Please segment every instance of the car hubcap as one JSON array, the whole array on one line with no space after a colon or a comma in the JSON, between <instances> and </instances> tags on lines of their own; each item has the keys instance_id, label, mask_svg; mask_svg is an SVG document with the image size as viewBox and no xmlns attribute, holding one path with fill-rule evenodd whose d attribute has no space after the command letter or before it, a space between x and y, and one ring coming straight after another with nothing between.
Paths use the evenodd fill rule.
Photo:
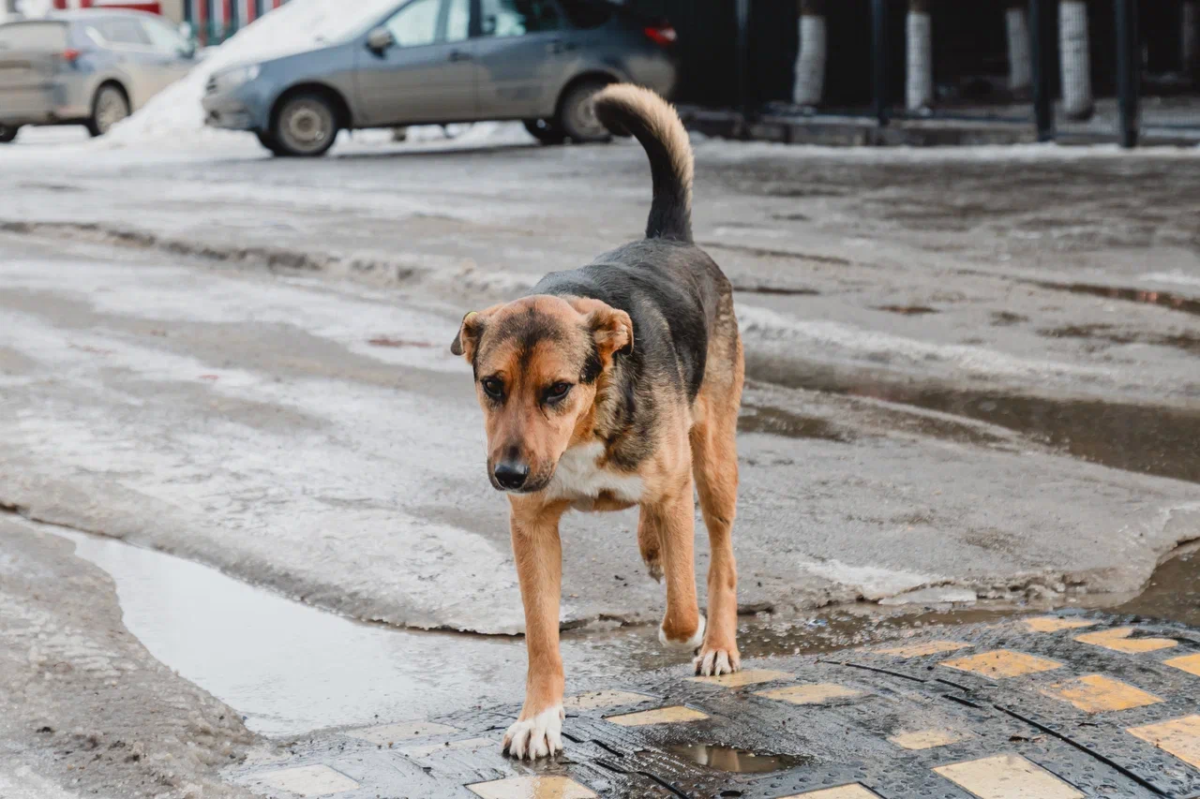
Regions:
<instances>
[{"instance_id":1,"label":"car hubcap","mask_svg":"<svg viewBox=\"0 0 1200 799\"><path fill-rule=\"evenodd\" d=\"M305 151L316 149L325 143L329 135L332 123L323 109L313 104L304 103L292 107L285 119L284 131L290 144L297 149Z\"/></svg>"},{"instance_id":2,"label":"car hubcap","mask_svg":"<svg viewBox=\"0 0 1200 799\"><path fill-rule=\"evenodd\" d=\"M105 133L114 125L126 117L128 112L123 98L111 91L105 91L99 99L96 115L98 128L101 133Z\"/></svg>"},{"instance_id":3,"label":"car hubcap","mask_svg":"<svg viewBox=\"0 0 1200 799\"><path fill-rule=\"evenodd\" d=\"M595 114L594 99L599 90L588 93L576 103L572 113L572 118L575 129L581 133L590 137L603 136L606 130Z\"/></svg>"}]
</instances>

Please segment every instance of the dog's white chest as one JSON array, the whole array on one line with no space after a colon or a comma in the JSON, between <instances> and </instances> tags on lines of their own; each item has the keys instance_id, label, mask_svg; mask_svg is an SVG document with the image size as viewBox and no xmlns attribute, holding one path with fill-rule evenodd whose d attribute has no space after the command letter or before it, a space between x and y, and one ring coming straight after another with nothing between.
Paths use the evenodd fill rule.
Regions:
<instances>
[{"instance_id":1,"label":"dog's white chest","mask_svg":"<svg viewBox=\"0 0 1200 799\"><path fill-rule=\"evenodd\" d=\"M600 467L597 462L605 452L602 443L594 442L569 448L559 460L554 476L547 490L549 497L553 499L569 499L583 510L601 499L614 503L633 505L640 501L643 491L642 477Z\"/></svg>"}]
</instances>

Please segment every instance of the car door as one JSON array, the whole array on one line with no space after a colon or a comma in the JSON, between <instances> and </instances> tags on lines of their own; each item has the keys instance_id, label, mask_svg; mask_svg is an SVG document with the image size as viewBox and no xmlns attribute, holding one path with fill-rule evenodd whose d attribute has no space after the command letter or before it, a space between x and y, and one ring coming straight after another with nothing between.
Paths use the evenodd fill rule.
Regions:
<instances>
[{"instance_id":1,"label":"car door","mask_svg":"<svg viewBox=\"0 0 1200 799\"><path fill-rule=\"evenodd\" d=\"M116 69L121 73L130 95L132 110L138 109L161 88L157 76L157 64L159 57L153 53L149 38L136 18L131 15L104 17L88 24L88 34L110 53Z\"/></svg>"},{"instance_id":2,"label":"car door","mask_svg":"<svg viewBox=\"0 0 1200 799\"><path fill-rule=\"evenodd\" d=\"M474 43L469 39L470 0L410 0L379 26L390 33L391 43L379 49L372 49L365 38L357 61L356 83L359 111L356 117L365 127L426 122L439 123L475 119L477 114L476 77L474 62Z\"/></svg>"},{"instance_id":3,"label":"car door","mask_svg":"<svg viewBox=\"0 0 1200 799\"><path fill-rule=\"evenodd\" d=\"M480 113L483 118L536 118L553 109L558 78L573 57L574 43L560 10L552 0L477 0L480 14L477 31L478 39L479 91Z\"/></svg>"}]
</instances>

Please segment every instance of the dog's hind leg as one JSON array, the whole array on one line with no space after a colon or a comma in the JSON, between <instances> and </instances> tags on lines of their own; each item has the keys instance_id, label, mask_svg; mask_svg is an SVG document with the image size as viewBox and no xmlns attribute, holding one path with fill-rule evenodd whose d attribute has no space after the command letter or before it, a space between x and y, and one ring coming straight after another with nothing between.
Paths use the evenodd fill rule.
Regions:
<instances>
[{"instance_id":1,"label":"dog's hind leg","mask_svg":"<svg viewBox=\"0 0 1200 799\"><path fill-rule=\"evenodd\" d=\"M639 519L638 532L638 544L640 552L647 569L649 576L657 582L661 582L664 574L661 558L661 542L658 527L648 521L646 514L642 514Z\"/></svg>"},{"instance_id":2,"label":"dog's hind leg","mask_svg":"<svg viewBox=\"0 0 1200 799\"><path fill-rule=\"evenodd\" d=\"M564 673L559 646L559 614L561 583L561 545L559 533L559 521L565 508L547 508L513 497L511 501L511 537L525 613L526 630L525 634L528 664L525 703L517 722L511 725L504 736L502 749L517 759L550 756L563 749L561 730L563 718Z\"/></svg>"},{"instance_id":3,"label":"dog's hind leg","mask_svg":"<svg viewBox=\"0 0 1200 799\"><path fill-rule=\"evenodd\" d=\"M704 620L699 613L696 595L694 563L694 507L692 478L689 473L684 479L685 483L656 503L642 506L639 528L639 541L643 530L649 535L654 535L660 543L661 563L666 582L667 606L659 633L660 641L667 647L696 651L703 639Z\"/></svg>"}]
</instances>

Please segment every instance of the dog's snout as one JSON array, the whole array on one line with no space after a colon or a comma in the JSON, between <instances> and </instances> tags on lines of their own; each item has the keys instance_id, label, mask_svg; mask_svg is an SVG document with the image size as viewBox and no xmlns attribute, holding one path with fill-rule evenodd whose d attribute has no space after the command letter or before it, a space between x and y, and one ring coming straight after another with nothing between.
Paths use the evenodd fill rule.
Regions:
<instances>
[{"instance_id":1,"label":"dog's snout","mask_svg":"<svg viewBox=\"0 0 1200 799\"><path fill-rule=\"evenodd\" d=\"M525 483L530 472L528 464L515 461L505 460L496 465L494 472L497 483L506 490L519 490Z\"/></svg>"}]
</instances>

